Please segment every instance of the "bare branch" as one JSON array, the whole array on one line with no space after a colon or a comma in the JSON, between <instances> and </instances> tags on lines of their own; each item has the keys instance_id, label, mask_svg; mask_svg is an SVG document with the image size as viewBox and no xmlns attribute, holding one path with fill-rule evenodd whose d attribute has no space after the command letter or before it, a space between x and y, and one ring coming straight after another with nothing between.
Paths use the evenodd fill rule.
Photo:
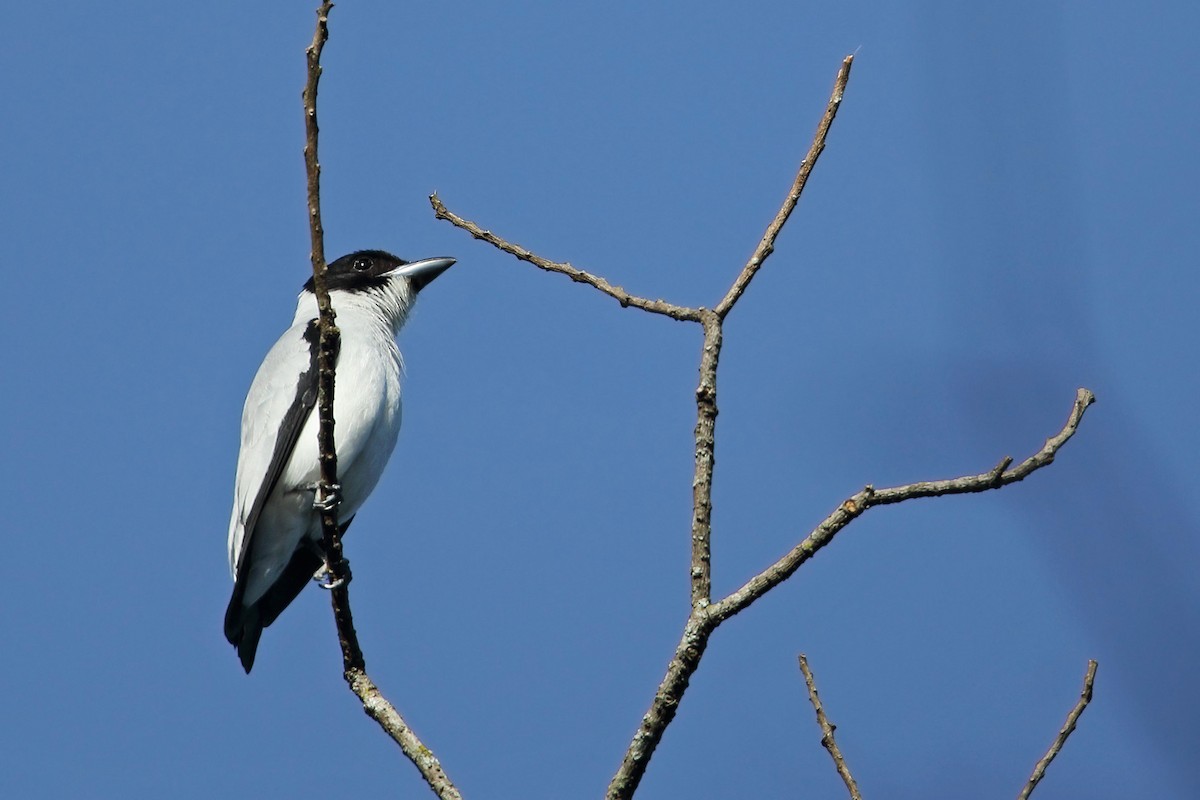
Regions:
<instances>
[{"instance_id":1,"label":"bare branch","mask_svg":"<svg viewBox=\"0 0 1200 800\"><path fill-rule=\"evenodd\" d=\"M800 566L825 546L850 522L872 507L893 504L921 497L940 496L988 491L1020 481L1035 471L1051 463L1059 450L1076 432L1086 410L1096 399L1089 390L1081 388L1077 393L1071 412L1065 426L1036 453L1009 470L1011 459L1005 458L993 469L981 474L940 481L921 482L880 490L868 486L845 501L792 550L721 601L709 607L710 614L720 621L737 614L794 573Z\"/></svg>"},{"instance_id":2,"label":"bare branch","mask_svg":"<svg viewBox=\"0 0 1200 800\"><path fill-rule=\"evenodd\" d=\"M699 372L699 383L696 390L697 418L695 429L695 462L693 486L693 509L691 543L691 602L694 610L707 607L711 600L711 538L712 486L715 463L715 423L718 411L716 403L716 378L723 335L720 321L714 312L705 310L702 319L704 335Z\"/></svg>"},{"instance_id":3,"label":"bare branch","mask_svg":"<svg viewBox=\"0 0 1200 800\"><path fill-rule=\"evenodd\" d=\"M1018 800L1027 800L1035 788L1044 776L1047 768L1061 750L1067 739L1075 729L1078 720L1092 698L1094 681L1098 665L1095 660L1089 660L1079 700L1069 713L1064 724L1047 752L1036 765L1029 779L1018 796Z\"/></svg>"},{"instance_id":4,"label":"bare branch","mask_svg":"<svg viewBox=\"0 0 1200 800\"><path fill-rule=\"evenodd\" d=\"M767 228L758 246L725 296L714 309L719 317L723 320L744 292L756 273L768 257L773 253L775 240L796 206L810 174L825 146L826 137L840 106L849 77L854 58L852 54L845 57L835 79L834 87L825 112L819 124L808 152L801 164L790 190L781 207Z\"/></svg>"},{"instance_id":5,"label":"bare branch","mask_svg":"<svg viewBox=\"0 0 1200 800\"><path fill-rule=\"evenodd\" d=\"M829 753L839 774L846 786L852 800L863 800L856 783L835 740L834 733L837 727L828 720L818 694L813 674L810 669L805 655L801 653L798 657L799 666L806 684L810 701L815 710L817 721L822 731L821 744Z\"/></svg>"},{"instance_id":6,"label":"bare branch","mask_svg":"<svg viewBox=\"0 0 1200 800\"><path fill-rule=\"evenodd\" d=\"M307 77L303 95L306 135L305 158L314 288L318 303L320 334L318 356L319 457L321 469L320 498L329 498L337 481L337 463L335 446L333 409L336 359L340 338L326 283L326 270L320 209L318 144L317 91L321 72L320 57L328 35L328 16L334 5L326 0L317 11L318 19L312 42L306 51ZM426 782L442 800L461 800L461 795L442 769L438 760L409 727L397 710L385 699L365 672L365 661L354 627L348 592L349 567L343 555L335 503L322 510L323 545L334 588L330 594L342 653L345 681L361 701L364 709L400 747L421 773Z\"/></svg>"},{"instance_id":7,"label":"bare branch","mask_svg":"<svg viewBox=\"0 0 1200 800\"><path fill-rule=\"evenodd\" d=\"M786 199L729 290L714 309L692 308L636 296L600 277L563 262L553 262L508 241L449 211L436 194L429 197L436 218L442 219L518 259L592 287L626 305L679 320L701 323L704 333L696 395L695 460L690 568L691 610L667 670L606 792L607 800L626 800L633 796L664 733L674 717L713 631L725 620L741 611L789 576L865 509L920 497L986 491L1016 482L1053 461L1058 449L1070 439L1094 396L1081 388L1067 425L1038 452L1012 469L1009 457L984 474L945 481L925 482L878 491L869 486L846 501L792 551L717 604L711 602L711 542L712 486L715 462L716 376L723 336L722 323L768 257L774 252L775 240L795 208L819 156L846 89L854 55L843 59L827 107ZM825 735L824 741L855 800L860 796L833 739L833 726L826 720L804 657L800 664Z\"/></svg>"},{"instance_id":8,"label":"bare branch","mask_svg":"<svg viewBox=\"0 0 1200 800\"><path fill-rule=\"evenodd\" d=\"M683 321L701 322L701 309L678 306L662 300L651 300L630 294L621 287L613 285L603 278L578 269L566 262L554 262L541 257L522 247L511 243L448 210L436 194L431 194L429 199L436 218L446 220L455 226L468 232L475 238L486 242L518 259L532 264L546 271L564 274L576 282L587 284L617 300L624 307L630 306Z\"/></svg>"}]
</instances>

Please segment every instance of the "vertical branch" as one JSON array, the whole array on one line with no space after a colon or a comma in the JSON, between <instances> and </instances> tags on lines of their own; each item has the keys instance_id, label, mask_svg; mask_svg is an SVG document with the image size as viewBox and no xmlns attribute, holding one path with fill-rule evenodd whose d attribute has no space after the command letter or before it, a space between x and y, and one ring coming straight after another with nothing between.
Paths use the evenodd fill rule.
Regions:
<instances>
[{"instance_id":1,"label":"vertical branch","mask_svg":"<svg viewBox=\"0 0 1200 800\"><path fill-rule=\"evenodd\" d=\"M340 335L325 279L327 267L325 259L320 204L320 166L318 156L319 129L316 108L317 90L322 71L320 57L328 37L328 16L334 4L326 0L317 11L318 19L312 42L306 50L307 76L303 94L306 140L304 151L307 180L307 198L311 244L311 257L319 316L318 373L318 439L320 474L319 497L321 503L322 543L333 589L331 599L342 652L344 670L365 668L364 658L356 636L347 590L348 568L343 552L337 514L337 460L334 432L335 371Z\"/></svg>"},{"instance_id":2,"label":"vertical branch","mask_svg":"<svg viewBox=\"0 0 1200 800\"><path fill-rule=\"evenodd\" d=\"M691 609L683 633L648 711L643 717L619 767L610 782L606 795L607 800L627 800L634 795L652 756L674 716L714 629L730 615L713 613L722 606L712 607L711 538L712 486L715 462L716 383L724 320L773 249L775 239L794 208L821 150L846 88L853 56L846 56L839 70L832 94L807 155L784 202L755 251L715 309L695 309L704 334L696 396L695 459L690 570ZM527 253L506 249L499 238L454 222L522 259L531 260ZM584 281L612 295L599 281ZM433 204L440 217L451 219L441 211ZM678 319L694 317L668 314Z\"/></svg>"},{"instance_id":3,"label":"vertical branch","mask_svg":"<svg viewBox=\"0 0 1200 800\"><path fill-rule=\"evenodd\" d=\"M306 51L307 77L303 93L306 139L304 152L307 178L307 192L311 242L311 256L319 315L318 388L320 491L323 546L332 584L331 599L343 659L344 677L350 688L362 702L364 710L399 746L437 796L443 800L461 800L460 793L441 767L439 760L411 729L397 710L382 694L365 671L365 660L354 628L348 593L349 570L343 554L337 515L337 462L335 446L333 409L336 359L341 341L327 287L319 192L318 127L316 108L317 91L321 72L320 57L328 35L328 16L334 4L325 0L317 11L318 21L312 42Z\"/></svg>"},{"instance_id":4,"label":"vertical branch","mask_svg":"<svg viewBox=\"0 0 1200 800\"><path fill-rule=\"evenodd\" d=\"M334 4L326 0L318 10L318 21L312 42L306 50L307 78L303 93L306 139L304 154L307 178L307 199L311 244L311 258L319 316L318 374L318 407L319 429L318 436L320 475L319 498L325 505L321 512L323 544L329 568L338 572L332 578L342 578L342 554L336 504L328 501L334 497L337 484L337 459L334 435L335 362L340 343L340 332L336 325L327 285L320 203L320 166L318 158L319 130L316 111L316 97L321 74L320 57L328 35L328 15Z\"/></svg>"},{"instance_id":5,"label":"vertical branch","mask_svg":"<svg viewBox=\"0 0 1200 800\"><path fill-rule=\"evenodd\" d=\"M695 431L695 468L693 486L693 512L691 542L691 603L694 610L708 605L711 600L711 535L712 483L715 464L715 423L717 414L716 395L716 380L722 337L721 319L711 311L701 310L701 319L704 331L703 346L699 370L699 383L696 390L697 420Z\"/></svg>"}]
</instances>

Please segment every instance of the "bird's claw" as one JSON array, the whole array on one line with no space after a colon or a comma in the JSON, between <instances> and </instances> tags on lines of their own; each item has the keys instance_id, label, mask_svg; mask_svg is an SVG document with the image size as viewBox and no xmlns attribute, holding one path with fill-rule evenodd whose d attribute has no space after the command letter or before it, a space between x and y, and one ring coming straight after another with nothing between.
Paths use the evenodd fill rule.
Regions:
<instances>
[{"instance_id":1,"label":"bird's claw","mask_svg":"<svg viewBox=\"0 0 1200 800\"><path fill-rule=\"evenodd\" d=\"M348 584L352 577L348 560L342 559L338 565L339 577L335 577L335 570L326 562L314 573L313 579L322 589L332 590Z\"/></svg>"},{"instance_id":2,"label":"bird's claw","mask_svg":"<svg viewBox=\"0 0 1200 800\"><path fill-rule=\"evenodd\" d=\"M328 485L328 490L324 497L321 497L321 487L318 486L313 502L313 506L314 510L323 513L334 510L341 503L341 487L337 484Z\"/></svg>"}]
</instances>

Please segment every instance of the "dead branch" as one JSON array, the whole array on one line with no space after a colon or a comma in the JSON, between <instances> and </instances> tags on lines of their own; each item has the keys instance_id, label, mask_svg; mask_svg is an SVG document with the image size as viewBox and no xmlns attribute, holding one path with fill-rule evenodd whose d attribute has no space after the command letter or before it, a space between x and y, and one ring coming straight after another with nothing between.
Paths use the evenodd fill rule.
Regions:
<instances>
[{"instance_id":1,"label":"dead branch","mask_svg":"<svg viewBox=\"0 0 1200 800\"><path fill-rule=\"evenodd\" d=\"M695 457L690 566L691 610L666 672L607 790L607 800L624 800L633 796L655 749L672 720L714 629L789 577L850 522L869 508L922 497L986 491L1014 483L1053 461L1058 450L1073 434L1087 407L1095 399L1087 389L1080 389L1067 425L1038 452L1012 469L1010 457L986 473L943 481L922 482L878 491L869 486L845 501L790 552L715 605L711 599L711 520L717 408L717 370L723 337L723 322L774 248L774 242L796 206L814 166L825 147L827 135L841 105L854 58L851 54L842 61L827 105L807 153L782 204L753 253L723 298L712 309L692 308L634 296L594 274L537 255L449 211L436 194L429 197L436 217L447 221L504 252L547 271L563 273L576 282L587 284L621 303L680 320L700 322L703 333L696 398Z\"/></svg>"},{"instance_id":2,"label":"dead branch","mask_svg":"<svg viewBox=\"0 0 1200 800\"><path fill-rule=\"evenodd\" d=\"M805 157L783 203L752 254L723 298L712 309L687 307L632 295L597 275L541 257L449 211L436 194L429 197L435 215L508 254L550 272L558 272L616 299L619 303L680 320L700 322L703 333L696 398L695 457L690 565L691 609L682 634L648 711L643 717L607 790L607 800L626 800L634 795L651 757L674 716L712 634L721 623L746 608L791 575L848 524L871 507L892 504L915 498L987 491L1017 482L1052 462L1059 449L1070 439L1094 397L1089 390L1080 388L1066 426L1033 455L1013 468L1009 457L985 473L946 480L922 482L881 490L868 486L845 501L792 550L721 601L711 602L711 495L715 456L715 422L717 415L717 370L723 337L723 322L774 248L775 241L798 202L817 159L824 150L827 135L842 101L854 59L852 54L842 61L828 104Z\"/></svg>"}]
</instances>

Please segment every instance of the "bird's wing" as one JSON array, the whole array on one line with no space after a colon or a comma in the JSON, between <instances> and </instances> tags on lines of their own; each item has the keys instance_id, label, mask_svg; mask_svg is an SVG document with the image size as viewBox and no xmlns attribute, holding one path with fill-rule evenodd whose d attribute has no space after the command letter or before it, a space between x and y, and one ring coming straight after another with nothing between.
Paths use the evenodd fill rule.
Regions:
<instances>
[{"instance_id":1,"label":"bird's wing","mask_svg":"<svg viewBox=\"0 0 1200 800\"><path fill-rule=\"evenodd\" d=\"M315 320L294 326L285 333L266 356L251 386L243 412L241 445L235 489L235 500L229 535L230 564L240 587L249 563L258 519L292 454L297 440L317 401L317 373L318 327Z\"/></svg>"}]
</instances>

